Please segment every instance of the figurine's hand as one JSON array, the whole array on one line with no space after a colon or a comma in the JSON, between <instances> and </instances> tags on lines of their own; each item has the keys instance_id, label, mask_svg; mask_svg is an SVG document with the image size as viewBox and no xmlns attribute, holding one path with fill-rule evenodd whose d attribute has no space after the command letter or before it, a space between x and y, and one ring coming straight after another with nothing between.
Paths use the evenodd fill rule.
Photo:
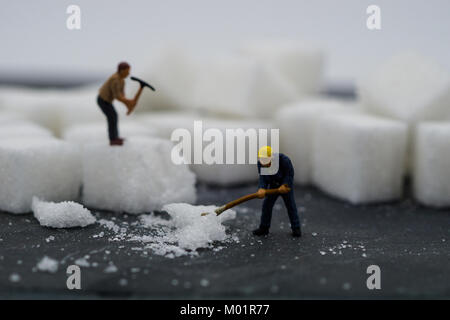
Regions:
<instances>
[{"instance_id":1,"label":"figurine's hand","mask_svg":"<svg viewBox=\"0 0 450 320\"><path fill-rule=\"evenodd\" d=\"M127 115L131 114L131 113L134 109L136 105L137 104L135 100L128 100L126 104L128 111L127 110Z\"/></svg>"},{"instance_id":2,"label":"figurine's hand","mask_svg":"<svg viewBox=\"0 0 450 320\"><path fill-rule=\"evenodd\" d=\"M258 193L258 198L262 199L263 198L264 198L266 194L266 190L261 188L259 190L258 188L257 195Z\"/></svg>"},{"instance_id":3,"label":"figurine's hand","mask_svg":"<svg viewBox=\"0 0 450 320\"><path fill-rule=\"evenodd\" d=\"M281 194L285 194L289 192L290 190L290 188L286 185L285 184L281 185L278 189L278 190Z\"/></svg>"}]
</instances>

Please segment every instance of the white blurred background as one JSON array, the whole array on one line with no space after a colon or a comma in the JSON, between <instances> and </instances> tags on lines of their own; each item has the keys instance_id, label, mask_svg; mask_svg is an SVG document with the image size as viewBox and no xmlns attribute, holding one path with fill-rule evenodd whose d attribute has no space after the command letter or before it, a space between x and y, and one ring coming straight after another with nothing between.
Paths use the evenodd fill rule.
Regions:
<instances>
[{"instance_id":1,"label":"white blurred background","mask_svg":"<svg viewBox=\"0 0 450 320\"><path fill-rule=\"evenodd\" d=\"M7 1L3 0L0 12L0 76L3 80L9 77L55 77L68 78L94 75L99 78L112 72L119 60L128 60L136 70L144 67L154 48L167 42L182 43L205 53L218 50L231 50L249 39L260 38L292 38L319 45L326 51L325 80L329 83L341 83L352 84L355 79L365 74L380 62L398 51L406 49L417 50L439 62L444 67L450 70L450 0L339 0L229 0L225 1L195 0L186 1L176 0L130 0L126 1L112 0L50 0L28 1L23 0ZM381 7L382 29L378 31L371 31L366 28L366 9L371 3ZM71 3L81 6L81 30L70 31L66 27L66 9Z\"/></svg>"}]
</instances>

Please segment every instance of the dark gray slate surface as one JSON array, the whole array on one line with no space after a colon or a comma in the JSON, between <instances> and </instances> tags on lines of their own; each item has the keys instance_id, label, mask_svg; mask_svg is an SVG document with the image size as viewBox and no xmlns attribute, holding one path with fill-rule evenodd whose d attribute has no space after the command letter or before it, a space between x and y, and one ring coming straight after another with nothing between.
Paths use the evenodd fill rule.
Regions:
<instances>
[{"instance_id":1,"label":"dark gray slate surface","mask_svg":"<svg viewBox=\"0 0 450 320\"><path fill-rule=\"evenodd\" d=\"M312 188L296 187L297 203L303 216L304 236L299 240L290 237L288 219L280 199L275 209L271 236L258 240L249 233L258 225L261 200L254 200L244 205L247 210L238 212L237 219L227 223L231 232L238 234L241 243L233 243L221 251L202 250L197 258L185 257L170 259L136 250L139 245L126 241L110 242L107 237L112 233L98 224L82 229L58 230L41 227L31 214L18 216L4 213L0 215L0 298L157 298L181 299L246 298L293 298L450 298L450 214L448 210L437 210L421 207L409 199L390 204L363 206L353 206L331 198ZM255 185L230 188L198 186L199 204L222 204L244 194L254 192ZM67 290L65 269L75 260L89 254L89 261L99 263L96 267L82 268L82 290L77 292ZM381 267L382 290L369 291L366 286L366 268L373 263ZM58 272L54 274L32 271L44 254L63 262ZM115 216L119 222L135 222L137 217L99 213L99 217L110 219ZM328 250L344 242L353 246L335 254ZM111 275L103 272L110 260L120 269ZM21 282L13 283L9 279L12 273L20 274ZM102 231L107 235L102 238L91 237ZM50 235L55 237L55 241L45 242Z\"/></svg>"}]
</instances>

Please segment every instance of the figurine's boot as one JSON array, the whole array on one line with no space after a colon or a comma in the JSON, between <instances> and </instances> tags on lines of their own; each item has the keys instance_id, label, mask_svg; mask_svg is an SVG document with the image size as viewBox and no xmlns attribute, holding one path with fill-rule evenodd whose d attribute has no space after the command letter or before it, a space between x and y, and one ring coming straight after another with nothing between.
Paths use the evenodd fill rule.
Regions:
<instances>
[{"instance_id":1,"label":"figurine's boot","mask_svg":"<svg viewBox=\"0 0 450 320\"><path fill-rule=\"evenodd\" d=\"M123 139L119 138L118 139L110 140L110 146L119 146L123 145Z\"/></svg>"},{"instance_id":2,"label":"figurine's boot","mask_svg":"<svg viewBox=\"0 0 450 320\"><path fill-rule=\"evenodd\" d=\"M269 229L267 228L259 227L259 228L254 230L253 233L253 235L258 236L264 236L269 234Z\"/></svg>"},{"instance_id":3,"label":"figurine's boot","mask_svg":"<svg viewBox=\"0 0 450 320\"><path fill-rule=\"evenodd\" d=\"M295 237L301 237L302 233L301 234L301 230L298 226L297 228L293 228L292 231L292 236Z\"/></svg>"}]
</instances>

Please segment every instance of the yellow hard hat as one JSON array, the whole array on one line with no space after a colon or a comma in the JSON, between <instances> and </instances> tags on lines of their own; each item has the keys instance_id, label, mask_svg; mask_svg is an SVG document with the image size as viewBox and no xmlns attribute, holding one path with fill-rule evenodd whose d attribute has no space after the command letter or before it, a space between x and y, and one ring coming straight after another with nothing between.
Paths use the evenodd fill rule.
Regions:
<instances>
[{"instance_id":1,"label":"yellow hard hat","mask_svg":"<svg viewBox=\"0 0 450 320\"><path fill-rule=\"evenodd\" d=\"M272 151L271 147L269 146L264 146L260 148L258 152L258 157L261 163L266 164L270 162L271 161Z\"/></svg>"},{"instance_id":2,"label":"yellow hard hat","mask_svg":"<svg viewBox=\"0 0 450 320\"><path fill-rule=\"evenodd\" d=\"M264 146L260 148L258 152L258 157L267 158L272 156L272 150L270 146Z\"/></svg>"}]
</instances>

